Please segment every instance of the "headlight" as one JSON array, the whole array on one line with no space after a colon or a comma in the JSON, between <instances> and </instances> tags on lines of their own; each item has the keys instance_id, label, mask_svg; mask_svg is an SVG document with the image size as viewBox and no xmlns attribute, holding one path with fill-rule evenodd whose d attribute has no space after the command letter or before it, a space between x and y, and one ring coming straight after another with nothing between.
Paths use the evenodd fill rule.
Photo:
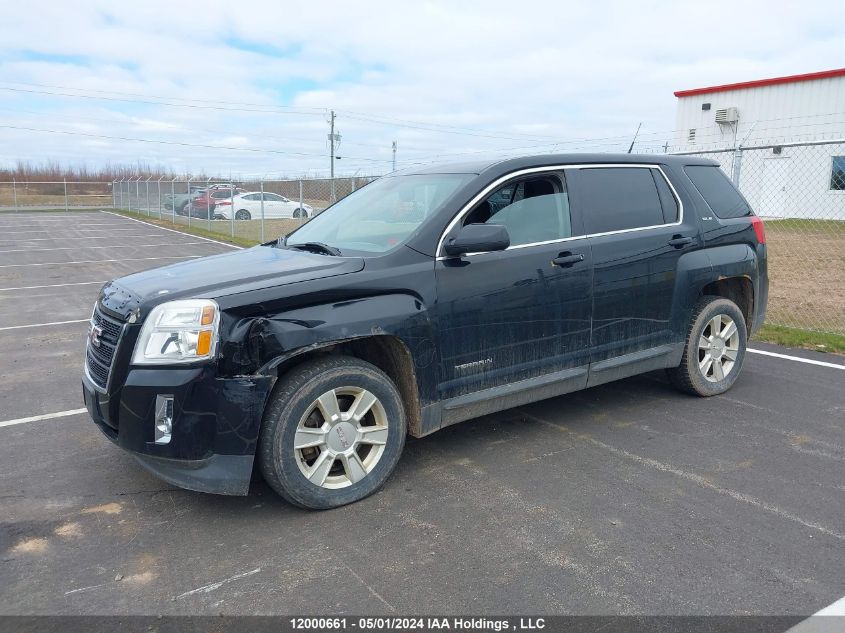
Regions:
<instances>
[{"instance_id":1,"label":"headlight","mask_svg":"<svg viewBox=\"0 0 845 633\"><path fill-rule=\"evenodd\" d=\"M187 363L212 358L214 354L218 336L219 308L211 299L173 301L158 305L152 311L143 325L133 355L133 364L172 364Z\"/></svg>"}]
</instances>

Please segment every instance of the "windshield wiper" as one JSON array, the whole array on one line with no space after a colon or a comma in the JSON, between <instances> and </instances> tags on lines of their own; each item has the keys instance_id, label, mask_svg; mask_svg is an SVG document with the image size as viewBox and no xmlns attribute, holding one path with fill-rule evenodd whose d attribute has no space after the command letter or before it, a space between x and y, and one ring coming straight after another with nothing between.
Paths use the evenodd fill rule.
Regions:
<instances>
[{"instance_id":1,"label":"windshield wiper","mask_svg":"<svg viewBox=\"0 0 845 633\"><path fill-rule=\"evenodd\" d=\"M304 243L289 244L285 244L286 248L296 249L327 254L334 256L341 256L341 251L337 248L321 242L302 242Z\"/></svg>"}]
</instances>

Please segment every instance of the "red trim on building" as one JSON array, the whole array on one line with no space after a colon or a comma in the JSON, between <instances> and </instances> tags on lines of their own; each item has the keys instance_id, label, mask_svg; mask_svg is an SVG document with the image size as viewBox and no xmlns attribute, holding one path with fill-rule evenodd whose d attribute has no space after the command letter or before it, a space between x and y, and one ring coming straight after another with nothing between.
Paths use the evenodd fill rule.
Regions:
<instances>
[{"instance_id":1,"label":"red trim on building","mask_svg":"<svg viewBox=\"0 0 845 633\"><path fill-rule=\"evenodd\" d=\"M834 77L845 76L845 68L781 77L714 86L694 89L675 91L674 94L677 97L685 97L710 93L760 87L783 84L830 78Z\"/></svg>"}]
</instances>

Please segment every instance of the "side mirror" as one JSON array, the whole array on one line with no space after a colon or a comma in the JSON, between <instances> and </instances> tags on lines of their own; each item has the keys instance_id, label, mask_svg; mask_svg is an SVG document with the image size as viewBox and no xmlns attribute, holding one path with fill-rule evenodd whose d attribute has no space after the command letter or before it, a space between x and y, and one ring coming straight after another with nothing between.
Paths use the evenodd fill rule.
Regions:
<instances>
[{"instance_id":1,"label":"side mirror","mask_svg":"<svg viewBox=\"0 0 845 633\"><path fill-rule=\"evenodd\" d=\"M444 245L445 253L450 256L459 256L464 254L506 250L510 245L510 239L506 228L502 225L490 224L470 224L461 228L457 235L447 240Z\"/></svg>"}]
</instances>

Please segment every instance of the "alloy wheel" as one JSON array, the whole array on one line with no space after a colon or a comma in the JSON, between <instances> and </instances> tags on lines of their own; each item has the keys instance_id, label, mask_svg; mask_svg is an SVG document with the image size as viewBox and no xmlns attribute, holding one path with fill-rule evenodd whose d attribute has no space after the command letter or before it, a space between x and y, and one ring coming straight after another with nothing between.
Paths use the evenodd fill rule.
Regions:
<instances>
[{"instance_id":1,"label":"alloy wheel","mask_svg":"<svg viewBox=\"0 0 845 633\"><path fill-rule=\"evenodd\" d=\"M384 407L375 395L363 388L347 386L333 389L319 396L308 408L298 423L294 439L294 454L301 473L310 481L320 487L332 489L342 488L353 485L368 475L378 464L384 452L389 430Z\"/></svg>"},{"instance_id":2,"label":"alloy wheel","mask_svg":"<svg viewBox=\"0 0 845 633\"><path fill-rule=\"evenodd\" d=\"M734 368L739 350L739 334L735 321L723 313L712 318L707 324L699 338L698 351L698 367L703 377L710 382L719 382L725 379Z\"/></svg>"}]
</instances>

